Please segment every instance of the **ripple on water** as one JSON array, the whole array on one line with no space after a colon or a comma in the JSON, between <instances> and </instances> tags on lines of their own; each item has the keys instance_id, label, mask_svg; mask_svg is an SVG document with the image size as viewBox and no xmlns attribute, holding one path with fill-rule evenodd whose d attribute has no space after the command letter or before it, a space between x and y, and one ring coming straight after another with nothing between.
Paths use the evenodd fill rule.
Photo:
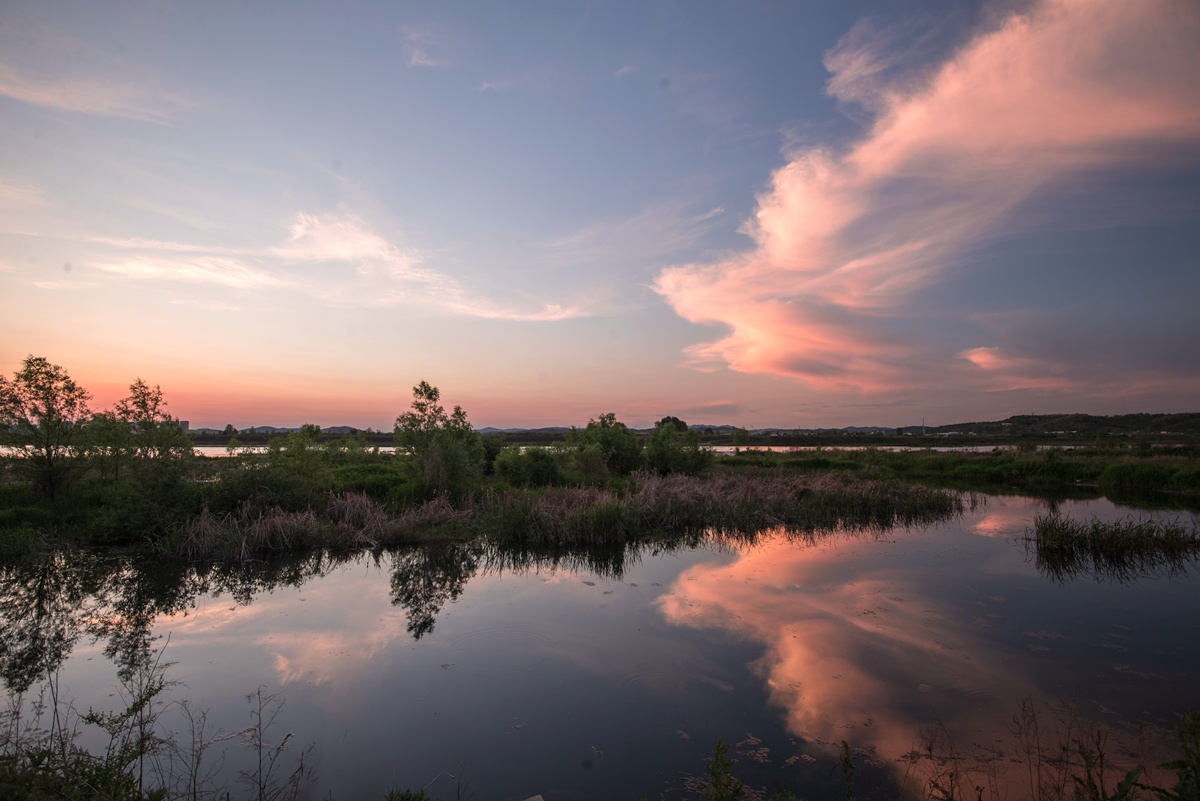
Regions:
<instances>
[{"instance_id":1,"label":"ripple on water","mask_svg":"<svg viewBox=\"0 0 1200 801\"><path fill-rule=\"evenodd\" d=\"M726 692L731 692L733 688L728 684L712 677L687 673L681 671L659 670L639 671L626 675L622 681L623 685L628 688L677 688L685 684L703 688L708 687L713 687Z\"/></svg>"},{"instance_id":2,"label":"ripple on water","mask_svg":"<svg viewBox=\"0 0 1200 801\"><path fill-rule=\"evenodd\" d=\"M453 646L456 652L455 668L479 672L499 672L520 670L530 668L539 662L539 653L546 645L552 643L551 639L535 629L515 627L496 627L471 632L453 640Z\"/></svg>"}]
</instances>

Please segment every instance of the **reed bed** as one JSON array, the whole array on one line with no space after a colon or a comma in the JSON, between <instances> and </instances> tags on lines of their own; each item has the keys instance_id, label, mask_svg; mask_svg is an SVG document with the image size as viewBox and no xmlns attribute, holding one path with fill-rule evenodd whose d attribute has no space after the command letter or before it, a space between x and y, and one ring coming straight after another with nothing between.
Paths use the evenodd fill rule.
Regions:
<instances>
[{"instance_id":1,"label":"reed bed","mask_svg":"<svg viewBox=\"0 0 1200 801\"><path fill-rule=\"evenodd\" d=\"M1111 522L1098 520L1078 521L1055 514L1035 518L1032 535L1026 535L1026 544L1036 549L1036 563L1039 569L1061 580L1088 572L1099 578L1125 580L1157 572L1177 573L1200 564L1200 530L1175 521L1125 519Z\"/></svg>"},{"instance_id":2,"label":"reed bed","mask_svg":"<svg viewBox=\"0 0 1200 801\"><path fill-rule=\"evenodd\" d=\"M863 480L844 474L818 475L750 475L727 473L700 478L676 474L665 476L637 474L632 491L618 492L595 488L545 490L536 494L523 491L488 492L482 499L476 516L483 534L498 540L530 544L564 545L568 544L595 545L625 542L656 534L674 535L709 532L729 536L751 535L773 527L794 530L832 529L849 526L880 529L901 525L934 522L951 518L979 499L956 492L890 482Z\"/></svg>"},{"instance_id":3,"label":"reed bed","mask_svg":"<svg viewBox=\"0 0 1200 801\"><path fill-rule=\"evenodd\" d=\"M866 480L843 474L809 475L753 475L726 473L703 476L636 474L627 488L618 490L596 487L490 490L468 497L456 507L443 495L395 514L363 493L330 493L322 517L313 511L255 510L246 505L236 514L214 515L207 510L180 528L170 549L184 558L245 557L259 553L321 547L339 549L379 548L438 537L482 537L490 541L538 547L605 546L684 536L698 538L711 534L743 538L774 527L792 531L812 531L856 527L880 530L899 525L926 524L952 518L979 501L977 496L890 481Z\"/></svg>"}]
</instances>

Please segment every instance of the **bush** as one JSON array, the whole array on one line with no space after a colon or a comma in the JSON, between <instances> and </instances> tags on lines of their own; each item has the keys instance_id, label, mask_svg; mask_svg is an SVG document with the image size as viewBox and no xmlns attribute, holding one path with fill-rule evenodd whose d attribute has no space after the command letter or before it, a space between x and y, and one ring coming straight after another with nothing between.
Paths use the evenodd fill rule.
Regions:
<instances>
[{"instance_id":1,"label":"bush","mask_svg":"<svg viewBox=\"0 0 1200 801\"><path fill-rule=\"evenodd\" d=\"M701 447L698 432L688 430L681 432L670 423L659 425L649 436L645 452L646 461L649 468L662 475L673 473L681 473L689 475L696 475L710 468L715 460L713 450Z\"/></svg>"},{"instance_id":2,"label":"bush","mask_svg":"<svg viewBox=\"0 0 1200 801\"><path fill-rule=\"evenodd\" d=\"M1183 468L1177 471L1172 475L1168 485L1173 489L1184 490L1200 490L1200 467L1191 467L1189 468Z\"/></svg>"},{"instance_id":3,"label":"bush","mask_svg":"<svg viewBox=\"0 0 1200 801\"><path fill-rule=\"evenodd\" d=\"M412 500L414 487L398 462L346 465L331 469L332 489L336 493L362 492L378 502Z\"/></svg>"},{"instance_id":4,"label":"bush","mask_svg":"<svg viewBox=\"0 0 1200 801\"><path fill-rule=\"evenodd\" d=\"M1173 469L1165 464L1154 462L1121 462L1107 466L1098 478L1097 483L1104 486L1150 488L1165 487L1172 479Z\"/></svg>"},{"instance_id":5,"label":"bush","mask_svg":"<svg viewBox=\"0 0 1200 801\"><path fill-rule=\"evenodd\" d=\"M494 465L495 473L512 486L518 487L541 486L552 486L562 482L562 455L554 449L537 446L529 446L523 452L519 446L511 446L502 450L495 460Z\"/></svg>"},{"instance_id":6,"label":"bush","mask_svg":"<svg viewBox=\"0 0 1200 801\"><path fill-rule=\"evenodd\" d=\"M615 419L615 413L600 414L599 419L590 420L586 428L582 430L573 427L568 434L568 442L581 458L581 470L585 460L591 468L597 452L603 457L604 468L609 472L621 475L628 475L642 467L644 459L642 440L637 434Z\"/></svg>"}]
</instances>

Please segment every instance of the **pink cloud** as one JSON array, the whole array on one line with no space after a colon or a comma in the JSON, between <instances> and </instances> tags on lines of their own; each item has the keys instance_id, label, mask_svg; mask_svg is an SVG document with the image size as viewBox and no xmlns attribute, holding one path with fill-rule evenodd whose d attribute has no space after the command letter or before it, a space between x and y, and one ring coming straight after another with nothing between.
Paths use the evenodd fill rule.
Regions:
<instances>
[{"instance_id":1,"label":"pink cloud","mask_svg":"<svg viewBox=\"0 0 1200 801\"><path fill-rule=\"evenodd\" d=\"M1040 189L1084 171L1152 159L1163 143L1194 142L1200 134L1200 85L1195 76L1195 42L1200 40L1200 14L1194 6L1169 0L1130 4L1114 0L1046 0L1025 14L1014 14L975 36L917 85L881 82L887 57L857 29L826 57L833 74L828 90L844 101L863 103L877 115L863 139L842 152L820 147L799 150L773 176L744 232L754 240L754 249L714 264L677 266L661 271L653 286L687 321L727 327L725 336L687 350L694 366L793 376L827 388L873 390L925 382L948 363L930 364L932 345L890 335L917 291L956 267L963 251L998 235L1019 205ZM978 366L995 371L998 357L986 347L964 352Z\"/></svg>"},{"instance_id":2,"label":"pink cloud","mask_svg":"<svg viewBox=\"0 0 1200 801\"><path fill-rule=\"evenodd\" d=\"M159 123L168 123L182 111L193 107L192 102L175 94L156 88L89 75L77 76L56 76L36 75L21 71L9 64L0 63L0 94L26 103L63 110L95 115L128 118Z\"/></svg>"},{"instance_id":3,"label":"pink cloud","mask_svg":"<svg viewBox=\"0 0 1200 801\"><path fill-rule=\"evenodd\" d=\"M843 738L869 750L904 779L901 757L920 744L922 723L911 714L915 704L936 705L944 723L954 733L984 724L988 732L1005 733L1011 711L996 701L960 716L948 698L959 695L1000 700L1030 694L1035 684L1008 665L979 630L949 614L906 575L885 566L867 569L857 560L847 560L844 549L833 547L801 547L782 536L741 552L728 566L699 565L685 571L658 601L659 611L671 624L727 630L764 646L764 655L751 667L763 681L772 704L781 710L788 732L807 741L809 750L826 744L828 756Z\"/></svg>"}]
</instances>

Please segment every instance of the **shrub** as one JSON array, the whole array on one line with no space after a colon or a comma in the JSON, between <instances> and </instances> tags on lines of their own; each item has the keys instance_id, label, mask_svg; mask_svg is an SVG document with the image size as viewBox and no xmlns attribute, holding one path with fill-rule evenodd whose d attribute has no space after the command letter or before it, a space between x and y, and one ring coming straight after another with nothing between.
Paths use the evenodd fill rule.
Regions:
<instances>
[{"instance_id":1,"label":"shrub","mask_svg":"<svg viewBox=\"0 0 1200 801\"><path fill-rule=\"evenodd\" d=\"M539 486L550 486L560 483L562 479L561 457L560 453L550 448L535 446L528 447L522 451L518 446L511 446L501 451L494 463L495 473L511 485L516 487Z\"/></svg>"}]
</instances>

